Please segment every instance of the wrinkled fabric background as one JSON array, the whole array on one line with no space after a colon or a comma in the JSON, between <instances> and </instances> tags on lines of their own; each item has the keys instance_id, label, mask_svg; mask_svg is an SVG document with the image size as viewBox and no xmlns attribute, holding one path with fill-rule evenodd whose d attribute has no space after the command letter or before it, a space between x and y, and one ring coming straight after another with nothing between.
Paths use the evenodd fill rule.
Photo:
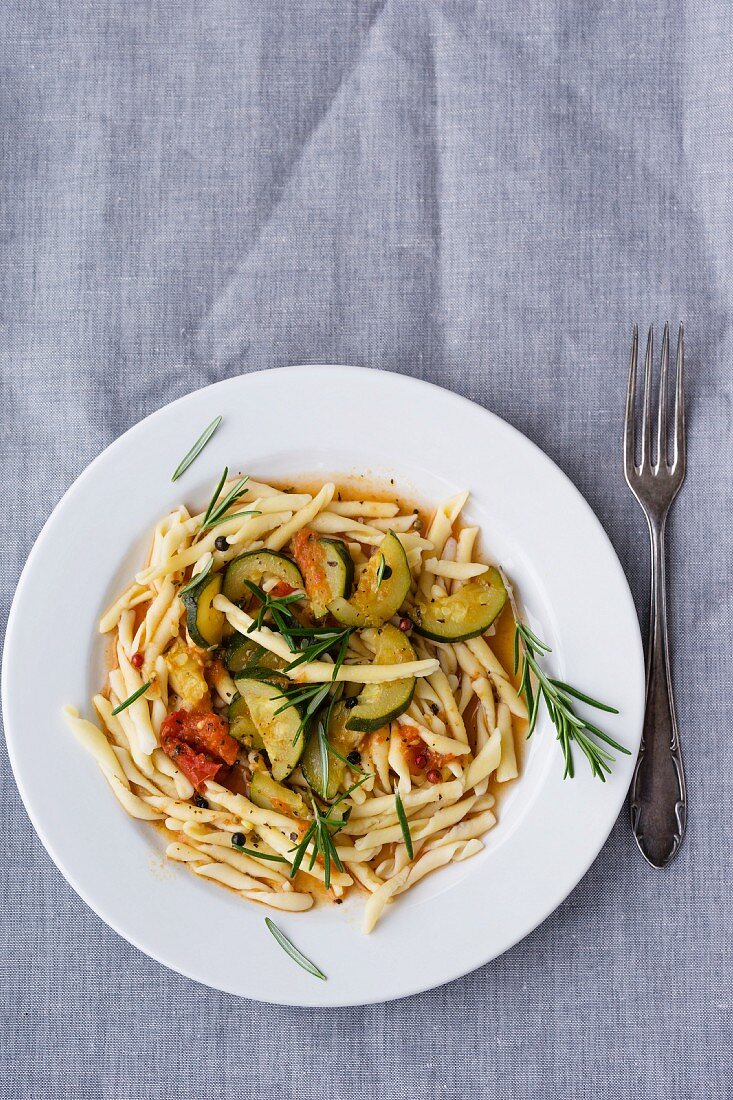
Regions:
<instances>
[{"instance_id":1,"label":"wrinkled fabric background","mask_svg":"<svg viewBox=\"0 0 733 1100\"><path fill-rule=\"evenodd\" d=\"M24 558L56 500L95 455L136 420L180 395L225 376L296 362L348 362L425 377L491 408L538 442L583 491L610 533L645 618L648 555L644 521L621 476L619 437L631 323L685 319L688 339L689 475L671 520L670 543L674 674L691 803L688 837L676 864L659 874L637 857L624 812L595 865L559 910L509 954L447 987L397 1003L345 1010L278 1009L211 992L158 966L105 927L61 878L29 825L5 757L1 771L0 1096L9 1100L215 1098L447 1098L724 1098L733 1095L730 818L733 766L730 727L731 454L733 194L733 23L728 0L527 0L513 3L324 0L19 2L3 4L0 174L3 524L2 610L6 614ZM419 410L407 410L405 431L421 431Z\"/></svg>"}]
</instances>

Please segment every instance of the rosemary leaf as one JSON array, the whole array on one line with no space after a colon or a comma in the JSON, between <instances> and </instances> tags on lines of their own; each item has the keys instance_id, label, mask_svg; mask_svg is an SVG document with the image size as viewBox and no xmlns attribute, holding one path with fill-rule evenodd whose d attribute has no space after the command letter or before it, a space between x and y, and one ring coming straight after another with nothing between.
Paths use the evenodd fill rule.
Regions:
<instances>
[{"instance_id":1,"label":"rosemary leaf","mask_svg":"<svg viewBox=\"0 0 733 1100\"><path fill-rule=\"evenodd\" d=\"M151 685L152 681L150 680L146 682L126 699L115 708L111 712L114 717L126 709L145 693Z\"/></svg>"},{"instance_id":2,"label":"rosemary leaf","mask_svg":"<svg viewBox=\"0 0 733 1100\"><path fill-rule=\"evenodd\" d=\"M265 853L232 842L232 847L236 850L246 855L268 861L289 864L289 861L282 856Z\"/></svg>"},{"instance_id":3,"label":"rosemary leaf","mask_svg":"<svg viewBox=\"0 0 733 1100\"><path fill-rule=\"evenodd\" d=\"M209 521L206 529L209 530L220 524L227 522L236 518L247 516L258 516L262 514L261 511L252 509L223 515L216 519Z\"/></svg>"},{"instance_id":4,"label":"rosemary leaf","mask_svg":"<svg viewBox=\"0 0 733 1100\"><path fill-rule=\"evenodd\" d=\"M210 558L204 568L198 573L192 576L187 584L179 590L178 595L183 596L199 584L211 572L213 565L213 559Z\"/></svg>"},{"instance_id":5,"label":"rosemary leaf","mask_svg":"<svg viewBox=\"0 0 733 1100\"><path fill-rule=\"evenodd\" d=\"M179 464L171 478L172 482L176 482L195 460L202 451L213 435L219 426L223 417L219 415L211 422Z\"/></svg>"},{"instance_id":6,"label":"rosemary leaf","mask_svg":"<svg viewBox=\"0 0 733 1100\"><path fill-rule=\"evenodd\" d=\"M562 681L556 679L550 678L550 682L560 691L577 699L596 709L615 714L619 713L617 709L596 700L568 684Z\"/></svg>"},{"instance_id":7,"label":"rosemary leaf","mask_svg":"<svg viewBox=\"0 0 733 1100\"><path fill-rule=\"evenodd\" d=\"M278 943L289 956L300 966L309 973L318 978L325 981L327 980L326 975L293 944L276 924L269 917L265 917L265 922L268 929Z\"/></svg>"},{"instance_id":8,"label":"rosemary leaf","mask_svg":"<svg viewBox=\"0 0 733 1100\"><path fill-rule=\"evenodd\" d=\"M413 858L413 847L411 835L407 819L401 797L396 787L395 789L395 796L396 810L404 841L408 857L411 861Z\"/></svg>"}]
</instances>

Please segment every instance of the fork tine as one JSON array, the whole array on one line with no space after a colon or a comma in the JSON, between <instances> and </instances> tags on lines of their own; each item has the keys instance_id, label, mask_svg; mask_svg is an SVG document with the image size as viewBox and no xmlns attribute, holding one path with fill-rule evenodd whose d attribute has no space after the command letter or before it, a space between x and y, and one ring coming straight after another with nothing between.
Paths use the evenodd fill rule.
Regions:
<instances>
[{"instance_id":1,"label":"fork tine","mask_svg":"<svg viewBox=\"0 0 733 1100\"><path fill-rule=\"evenodd\" d=\"M642 440L640 462L642 469L646 463L651 464L651 401L653 354L653 326L650 326L647 342L645 361L642 424Z\"/></svg>"},{"instance_id":2,"label":"fork tine","mask_svg":"<svg viewBox=\"0 0 733 1100\"><path fill-rule=\"evenodd\" d=\"M674 467L680 462L684 469L685 459L685 426L684 393L684 325L680 324L678 339L676 365L676 382L674 420L675 433L674 452Z\"/></svg>"},{"instance_id":3,"label":"fork tine","mask_svg":"<svg viewBox=\"0 0 733 1100\"><path fill-rule=\"evenodd\" d=\"M664 327L658 400L657 441L657 467L667 467L667 386L669 362L669 323L667 322Z\"/></svg>"},{"instance_id":4,"label":"fork tine","mask_svg":"<svg viewBox=\"0 0 733 1100\"><path fill-rule=\"evenodd\" d=\"M627 477L635 472L635 433L634 428L636 383L638 351L638 326L634 323L629 369L625 420L624 425L624 458Z\"/></svg>"}]
</instances>

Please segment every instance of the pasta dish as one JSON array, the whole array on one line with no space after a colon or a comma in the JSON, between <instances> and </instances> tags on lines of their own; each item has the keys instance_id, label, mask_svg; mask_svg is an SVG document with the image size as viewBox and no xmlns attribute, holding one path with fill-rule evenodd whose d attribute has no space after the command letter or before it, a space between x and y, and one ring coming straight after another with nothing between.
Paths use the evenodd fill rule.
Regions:
<instances>
[{"instance_id":1,"label":"pasta dish","mask_svg":"<svg viewBox=\"0 0 733 1100\"><path fill-rule=\"evenodd\" d=\"M502 573L479 559L479 528L461 523L465 492L426 513L384 493L367 500L329 481L308 491L229 476L226 470L206 510L195 515L179 505L154 528L146 565L102 616L98 629L110 640L110 668L103 689L94 697L95 723L66 707L67 723L96 760L126 813L164 829L168 858L248 899L279 910L304 911L324 897L337 904L357 888L365 894L364 932L371 932L388 904L434 870L480 853L485 835L494 825L496 787L518 776L515 736L528 718L527 704L492 646L492 634L509 597Z\"/></svg>"}]
</instances>

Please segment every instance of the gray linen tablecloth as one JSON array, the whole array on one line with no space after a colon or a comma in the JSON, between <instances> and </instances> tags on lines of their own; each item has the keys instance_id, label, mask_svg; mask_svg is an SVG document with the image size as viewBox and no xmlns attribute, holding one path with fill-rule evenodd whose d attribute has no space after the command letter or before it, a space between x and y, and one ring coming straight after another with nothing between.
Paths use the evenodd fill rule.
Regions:
<instances>
[{"instance_id":1,"label":"gray linen tablecloth","mask_svg":"<svg viewBox=\"0 0 733 1100\"><path fill-rule=\"evenodd\" d=\"M9 1100L216 1098L600 1098L720 1098L732 1096L730 829L733 757L730 717L733 164L731 8L727 0L530 0L520 3L318 0L93 0L7 0L2 9L1 232L3 541L2 608L6 614L24 558L55 502L91 459L132 423L179 395L225 376L296 362L348 362L426 377L495 411L538 442L585 493L613 540L644 614L648 555L643 519L621 476L619 438L631 322L687 321L689 361L689 476L673 515L670 552L674 669L691 804L688 838L676 863L661 874L640 861L623 813L597 862L568 900L533 935L484 969L441 989L397 1003L344 1011L278 1009L211 992L151 962L102 924L60 877L30 826L5 759L2 767L0 893L2 901L0 1095Z\"/></svg>"}]
</instances>

